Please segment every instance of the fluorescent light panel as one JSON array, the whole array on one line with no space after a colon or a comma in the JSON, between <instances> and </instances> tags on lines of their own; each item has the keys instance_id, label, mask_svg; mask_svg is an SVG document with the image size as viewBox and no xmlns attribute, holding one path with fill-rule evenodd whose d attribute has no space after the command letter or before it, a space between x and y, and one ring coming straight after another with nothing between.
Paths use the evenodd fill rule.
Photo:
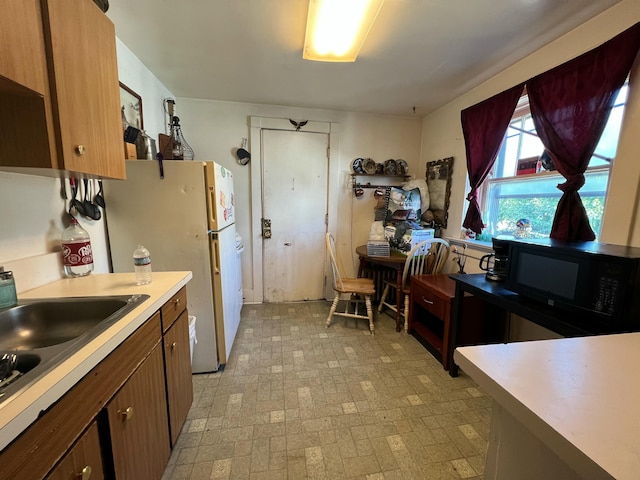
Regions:
<instances>
[{"instance_id":1,"label":"fluorescent light panel","mask_svg":"<svg viewBox=\"0 0 640 480\"><path fill-rule=\"evenodd\" d=\"M310 0L307 21L303 58L309 60L336 62L354 62L375 19L381 7L384 0Z\"/></svg>"}]
</instances>

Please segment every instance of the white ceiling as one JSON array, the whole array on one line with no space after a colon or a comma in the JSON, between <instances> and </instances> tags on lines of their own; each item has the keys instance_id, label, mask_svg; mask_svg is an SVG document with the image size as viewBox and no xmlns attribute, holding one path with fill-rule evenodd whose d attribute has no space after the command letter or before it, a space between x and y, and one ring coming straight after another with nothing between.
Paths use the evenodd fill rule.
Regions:
<instances>
[{"instance_id":1,"label":"white ceiling","mask_svg":"<svg viewBox=\"0 0 640 480\"><path fill-rule=\"evenodd\" d=\"M254 103L411 116L415 106L416 115L424 116L482 82L537 49L615 4L620 0L386 0L355 63L329 63L302 60L308 0L111 0L108 15L116 25L116 34L175 96Z\"/></svg>"}]
</instances>

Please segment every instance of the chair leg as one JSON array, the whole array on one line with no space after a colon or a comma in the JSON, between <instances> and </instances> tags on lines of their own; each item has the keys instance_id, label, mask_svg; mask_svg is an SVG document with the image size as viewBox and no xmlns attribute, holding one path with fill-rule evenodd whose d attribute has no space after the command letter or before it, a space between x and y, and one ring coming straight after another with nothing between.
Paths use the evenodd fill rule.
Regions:
<instances>
[{"instance_id":1,"label":"chair leg","mask_svg":"<svg viewBox=\"0 0 640 480\"><path fill-rule=\"evenodd\" d=\"M378 312L381 313L383 308L384 308L384 302L385 302L389 292L391 285L387 284L386 286L385 284L385 288L381 297L378 308Z\"/></svg>"},{"instance_id":2,"label":"chair leg","mask_svg":"<svg viewBox=\"0 0 640 480\"><path fill-rule=\"evenodd\" d=\"M340 295L341 294L337 293L332 304L328 317L326 321L326 328L328 328L329 327L331 323L332 317L337 307L339 301Z\"/></svg>"},{"instance_id":3,"label":"chair leg","mask_svg":"<svg viewBox=\"0 0 640 480\"><path fill-rule=\"evenodd\" d=\"M405 322L404 323L404 327L405 333L408 333L409 312L409 308L410 302L409 295L404 294L404 318Z\"/></svg>"},{"instance_id":4,"label":"chair leg","mask_svg":"<svg viewBox=\"0 0 640 480\"><path fill-rule=\"evenodd\" d=\"M374 329L373 314L370 295L366 295L365 298L365 302L367 311L367 315L369 320L369 325L370 331L373 336L374 332Z\"/></svg>"}]
</instances>

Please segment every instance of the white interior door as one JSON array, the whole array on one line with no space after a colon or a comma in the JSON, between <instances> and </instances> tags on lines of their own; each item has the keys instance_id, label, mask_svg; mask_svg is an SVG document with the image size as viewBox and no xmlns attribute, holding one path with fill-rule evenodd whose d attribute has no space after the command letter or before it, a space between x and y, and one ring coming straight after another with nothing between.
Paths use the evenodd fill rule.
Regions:
<instances>
[{"instance_id":1,"label":"white interior door","mask_svg":"<svg viewBox=\"0 0 640 480\"><path fill-rule=\"evenodd\" d=\"M328 134L262 129L263 196L262 200L263 212L262 217L271 221L271 238L263 238L263 285L264 301L268 303L324 299L325 238L326 228L328 177L328 145L329 139Z\"/></svg>"}]
</instances>

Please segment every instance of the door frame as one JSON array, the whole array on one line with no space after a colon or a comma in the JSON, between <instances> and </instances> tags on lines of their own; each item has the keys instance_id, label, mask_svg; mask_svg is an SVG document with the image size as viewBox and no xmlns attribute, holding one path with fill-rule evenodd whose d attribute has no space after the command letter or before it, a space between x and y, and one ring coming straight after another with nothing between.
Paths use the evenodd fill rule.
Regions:
<instances>
[{"instance_id":1,"label":"door frame","mask_svg":"<svg viewBox=\"0 0 640 480\"><path fill-rule=\"evenodd\" d=\"M245 301L249 303L263 303L264 299L263 286L263 250L262 227L262 187L263 183L262 172L262 129L274 130L297 131L288 118L274 118L249 116L250 136L249 142L252 154L250 163L251 189L251 248L252 270L253 276L250 289L245 288ZM339 189L340 125L334 122L314 121L309 121L303 128L305 132L328 134L329 139L328 200L327 212L328 216L327 230L334 233L337 229L337 220ZM330 298L331 284L325 280L325 297Z\"/></svg>"}]
</instances>

